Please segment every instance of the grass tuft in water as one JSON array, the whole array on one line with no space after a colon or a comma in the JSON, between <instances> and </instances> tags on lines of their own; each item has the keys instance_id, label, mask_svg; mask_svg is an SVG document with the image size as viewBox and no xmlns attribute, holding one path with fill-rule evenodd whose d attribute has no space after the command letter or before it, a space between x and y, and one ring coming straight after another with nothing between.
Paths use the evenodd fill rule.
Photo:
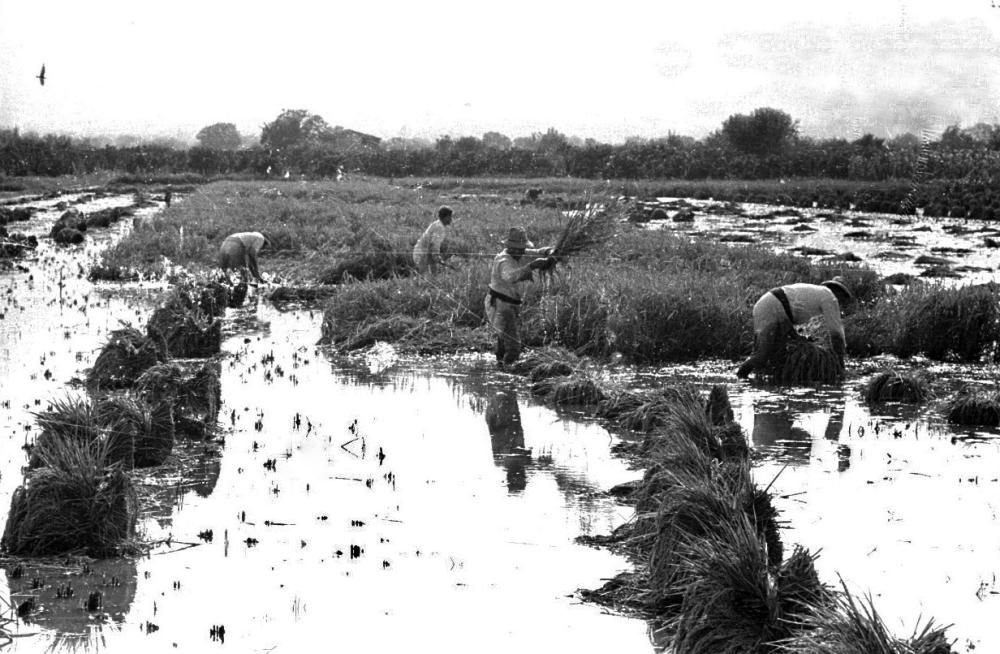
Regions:
<instances>
[{"instance_id":1,"label":"grass tuft in water","mask_svg":"<svg viewBox=\"0 0 1000 654\"><path fill-rule=\"evenodd\" d=\"M924 375L891 369L886 369L877 373L867 382L862 390L862 396L867 403L875 403L892 401L910 403L922 403L932 395L929 382Z\"/></svg>"},{"instance_id":2,"label":"grass tuft in water","mask_svg":"<svg viewBox=\"0 0 1000 654\"><path fill-rule=\"evenodd\" d=\"M1000 426L1000 394L995 390L965 386L944 403L944 410L948 421L955 424L965 425Z\"/></svg>"}]
</instances>

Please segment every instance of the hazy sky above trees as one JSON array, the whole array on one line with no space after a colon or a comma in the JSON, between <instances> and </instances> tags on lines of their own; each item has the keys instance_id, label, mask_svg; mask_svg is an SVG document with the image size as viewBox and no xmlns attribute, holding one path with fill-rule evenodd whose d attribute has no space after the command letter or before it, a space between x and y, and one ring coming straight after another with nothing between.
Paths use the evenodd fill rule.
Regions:
<instances>
[{"instance_id":1,"label":"hazy sky above trees","mask_svg":"<svg viewBox=\"0 0 1000 654\"><path fill-rule=\"evenodd\" d=\"M284 108L303 108L330 122L381 136L477 135L496 130L514 137L555 127L563 133L613 142L630 136L657 137L672 132L699 137L719 127L727 116L765 105L780 108L798 119L803 135L857 137L867 131L883 137L926 128L938 132L951 123L1000 122L1000 12L987 0L948 2L856 0L822 4L797 1L715 2L509 0L503 3L433 0L394 2L180 0L157 4L131 0L0 0L0 126L60 133L170 135L190 139L205 125L231 121L245 134L256 134ZM48 70L44 88L35 77L43 62Z\"/></svg>"}]
</instances>

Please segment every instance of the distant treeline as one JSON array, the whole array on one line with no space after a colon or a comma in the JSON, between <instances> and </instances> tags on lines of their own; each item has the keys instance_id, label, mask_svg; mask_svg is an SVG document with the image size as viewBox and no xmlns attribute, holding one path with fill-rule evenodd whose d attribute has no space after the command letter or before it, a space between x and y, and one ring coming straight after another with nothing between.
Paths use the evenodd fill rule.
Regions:
<instances>
[{"instance_id":1,"label":"distant treeline","mask_svg":"<svg viewBox=\"0 0 1000 654\"><path fill-rule=\"evenodd\" d=\"M333 177L343 170L387 177L418 176L506 176L539 177L566 176L594 179L736 179L821 178L876 181L889 180L962 179L989 182L1000 177L1000 151L990 142L944 138L926 143L911 135L887 141L868 136L853 142L840 139L820 140L798 138L775 153L757 154L740 151L717 137L700 141L679 137L614 145L589 142L581 146L557 139L533 148L492 146L477 138L442 139L430 148L399 148L381 144L342 149L325 144L309 144L280 148L253 147L231 151L199 146L184 150L159 145L95 147L67 136L19 135L16 130L0 131L0 172L8 176L85 174L103 170L120 171L135 175L195 173L205 176L231 175Z\"/></svg>"}]
</instances>

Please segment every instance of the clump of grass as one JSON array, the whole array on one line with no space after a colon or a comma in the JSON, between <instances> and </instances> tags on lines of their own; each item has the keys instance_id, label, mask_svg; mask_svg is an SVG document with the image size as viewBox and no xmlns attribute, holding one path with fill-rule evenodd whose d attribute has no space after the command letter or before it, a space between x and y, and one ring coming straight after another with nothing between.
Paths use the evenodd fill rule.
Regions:
<instances>
[{"instance_id":1,"label":"clump of grass","mask_svg":"<svg viewBox=\"0 0 1000 654\"><path fill-rule=\"evenodd\" d=\"M565 377L553 377L540 380L531 385L531 393L536 396L545 398L559 406L572 405L595 405L605 398L605 394L596 381L584 374L575 374Z\"/></svg>"},{"instance_id":2,"label":"clump of grass","mask_svg":"<svg viewBox=\"0 0 1000 654\"><path fill-rule=\"evenodd\" d=\"M410 253L414 243L404 242L394 243L388 239L370 232L339 255L335 253L335 264L319 274L318 283L323 284L337 284L352 280L388 279L393 277L411 275L415 270Z\"/></svg>"},{"instance_id":3,"label":"clump of grass","mask_svg":"<svg viewBox=\"0 0 1000 654\"><path fill-rule=\"evenodd\" d=\"M925 284L912 284L894 296L888 296L871 309L880 321L889 325L889 343L880 350L907 357L921 353L932 359L941 360L953 357L963 361L977 361L985 354L995 351L1000 338L1000 286L989 284L954 288Z\"/></svg>"},{"instance_id":4,"label":"clump of grass","mask_svg":"<svg viewBox=\"0 0 1000 654\"><path fill-rule=\"evenodd\" d=\"M120 467L107 465L107 444L101 441L81 442L70 439L54 439L37 447L44 466L27 474L24 484L14 492L8 519L2 540L3 549L13 555L40 556L83 550L92 556L107 556L115 553L122 544L134 535L137 513L137 497L133 483Z\"/></svg>"},{"instance_id":5,"label":"clump of grass","mask_svg":"<svg viewBox=\"0 0 1000 654\"><path fill-rule=\"evenodd\" d=\"M963 425L1000 426L1000 393L992 389L985 389L966 386L961 389L945 403L944 409L948 422Z\"/></svg>"},{"instance_id":6,"label":"clump of grass","mask_svg":"<svg viewBox=\"0 0 1000 654\"><path fill-rule=\"evenodd\" d=\"M833 601L816 607L804 617L801 630L781 644L781 651L790 654L855 654L860 652L875 654L950 654L952 650L951 644L946 635L947 627L938 627L929 619L921 628L918 624L909 638L899 638L891 634L886 624L875 608L870 594L858 601L843 584L843 592L836 594Z\"/></svg>"},{"instance_id":7,"label":"clump of grass","mask_svg":"<svg viewBox=\"0 0 1000 654\"><path fill-rule=\"evenodd\" d=\"M922 403L930 397L930 384L924 375L891 369L886 369L875 374L865 385L862 391L862 395L867 403L874 403L891 401L911 403Z\"/></svg>"},{"instance_id":8,"label":"clump of grass","mask_svg":"<svg viewBox=\"0 0 1000 654\"><path fill-rule=\"evenodd\" d=\"M86 385L93 390L110 390L130 387L143 371L159 362L163 357L157 348L155 342L133 327L127 327L113 331L91 369L87 372Z\"/></svg>"},{"instance_id":9,"label":"clump of grass","mask_svg":"<svg viewBox=\"0 0 1000 654\"><path fill-rule=\"evenodd\" d=\"M546 346L529 350L510 366L510 372L531 377L535 369L544 366L565 366L574 369L579 366L581 360L574 354L563 347ZM545 378L547 375L540 375L539 379Z\"/></svg>"}]
</instances>

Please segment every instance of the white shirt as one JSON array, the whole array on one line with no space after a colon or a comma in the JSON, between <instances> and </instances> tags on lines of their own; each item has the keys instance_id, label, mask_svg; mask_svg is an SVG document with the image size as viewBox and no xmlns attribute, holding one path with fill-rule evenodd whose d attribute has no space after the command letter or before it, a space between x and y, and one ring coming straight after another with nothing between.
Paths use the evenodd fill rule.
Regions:
<instances>
[{"instance_id":1,"label":"white shirt","mask_svg":"<svg viewBox=\"0 0 1000 654\"><path fill-rule=\"evenodd\" d=\"M420 263L428 257L432 257L436 259L440 258L440 252L442 244L447 234L446 226L439 220L434 220L426 229L414 246L413 255L415 262Z\"/></svg>"}]
</instances>

